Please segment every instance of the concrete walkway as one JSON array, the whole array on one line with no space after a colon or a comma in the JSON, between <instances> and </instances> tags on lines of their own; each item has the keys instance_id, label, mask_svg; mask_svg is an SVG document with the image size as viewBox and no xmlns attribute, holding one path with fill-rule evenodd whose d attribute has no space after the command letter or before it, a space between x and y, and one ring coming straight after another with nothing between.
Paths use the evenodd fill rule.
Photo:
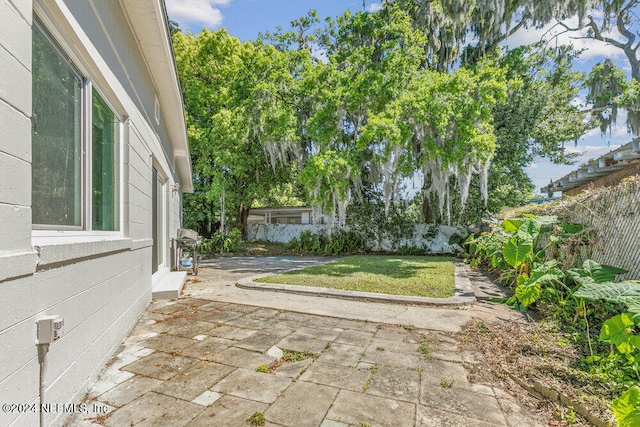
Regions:
<instances>
[{"instance_id":1,"label":"concrete walkway","mask_svg":"<svg viewBox=\"0 0 640 427\"><path fill-rule=\"evenodd\" d=\"M473 363L475 354L460 352L452 334L473 317L502 318L522 322L517 313L489 303L478 303L462 308L437 308L356 301L242 289L234 285L238 279L266 271L277 271L327 261L310 259L263 259L241 258L219 260L201 264L200 274L185 286L184 296L177 301L154 301L88 395L86 403L103 411L99 417L73 420L73 425L101 425L198 426L247 426L249 418L263 415L267 426L525 426L547 425L505 391L489 385L469 383L464 363ZM494 292L490 285L477 278L478 292Z\"/></svg>"}]
</instances>

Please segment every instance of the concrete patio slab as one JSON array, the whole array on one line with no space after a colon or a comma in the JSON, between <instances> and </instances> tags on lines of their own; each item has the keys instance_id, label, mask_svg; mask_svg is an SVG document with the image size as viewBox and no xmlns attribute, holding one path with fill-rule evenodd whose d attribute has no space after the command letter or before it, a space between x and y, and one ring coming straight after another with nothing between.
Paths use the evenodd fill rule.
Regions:
<instances>
[{"instance_id":1,"label":"concrete patio slab","mask_svg":"<svg viewBox=\"0 0 640 427\"><path fill-rule=\"evenodd\" d=\"M307 381L339 388L362 392L366 385L371 374L369 370L332 364L323 363L318 361L312 364L300 378L300 380Z\"/></svg>"},{"instance_id":2,"label":"concrete patio slab","mask_svg":"<svg viewBox=\"0 0 640 427\"><path fill-rule=\"evenodd\" d=\"M350 367L355 367L362 356L366 348L362 346L354 346L335 342L327 349L326 349L318 359L318 362L337 364Z\"/></svg>"},{"instance_id":3,"label":"concrete patio slab","mask_svg":"<svg viewBox=\"0 0 640 427\"><path fill-rule=\"evenodd\" d=\"M275 344L278 348L302 352L310 352L316 354L322 352L326 347L328 341L315 336L307 332L298 330L287 336L277 343Z\"/></svg>"},{"instance_id":4,"label":"concrete patio slab","mask_svg":"<svg viewBox=\"0 0 640 427\"><path fill-rule=\"evenodd\" d=\"M537 420L531 420L531 409L526 407L518 402L513 396L504 390L497 388L492 388L497 398L504 415L509 426L518 426L527 425L544 427L547 424Z\"/></svg>"},{"instance_id":5,"label":"concrete patio slab","mask_svg":"<svg viewBox=\"0 0 640 427\"><path fill-rule=\"evenodd\" d=\"M254 317L251 313L228 321L227 324L233 326L241 327L243 328L260 330L263 329L268 328L274 324L275 320L271 318L263 317Z\"/></svg>"},{"instance_id":6,"label":"concrete patio slab","mask_svg":"<svg viewBox=\"0 0 640 427\"><path fill-rule=\"evenodd\" d=\"M294 331L293 329L286 327L285 328L279 327L277 328L273 328L266 330L259 331L248 338L241 341L235 344L236 347L243 348L264 353L270 348Z\"/></svg>"},{"instance_id":7,"label":"concrete patio slab","mask_svg":"<svg viewBox=\"0 0 640 427\"><path fill-rule=\"evenodd\" d=\"M168 335L169 334L186 338L192 338L197 335L206 335L211 328L215 326L208 322L196 321L189 321L187 324L170 327L167 331Z\"/></svg>"},{"instance_id":8,"label":"concrete patio slab","mask_svg":"<svg viewBox=\"0 0 640 427\"><path fill-rule=\"evenodd\" d=\"M362 330L345 329L335 340L335 342L347 344L356 346L360 346L367 347L372 340L375 332L360 331Z\"/></svg>"},{"instance_id":9,"label":"concrete patio slab","mask_svg":"<svg viewBox=\"0 0 640 427\"><path fill-rule=\"evenodd\" d=\"M476 393L466 389L454 387L434 387L431 383L423 382L421 386L421 391L420 400L421 404L434 408L458 414L463 416L480 420L490 423L505 425L506 419L496 398L485 394Z\"/></svg>"},{"instance_id":10,"label":"concrete patio slab","mask_svg":"<svg viewBox=\"0 0 640 427\"><path fill-rule=\"evenodd\" d=\"M292 378L297 378L308 369L309 365L314 362L312 358L308 358L303 360L294 362L284 362L273 371L275 375L287 377Z\"/></svg>"},{"instance_id":11,"label":"concrete patio slab","mask_svg":"<svg viewBox=\"0 0 640 427\"><path fill-rule=\"evenodd\" d=\"M185 425L205 409L202 406L163 395L152 392L148 392L127 405L115 411L108 417L104 421L104 425L108 426L119 427L125 425L131 425L149 427L165 426L168 427L180 427Z\"/></svg>"},{"instance_id":12,"label":"concrete patio slab","mask_svg":"<svg viewBox=\"0 0 640 427\"><path fill-rule=\"evenodd\" d=\"M260 373L244 369L237 369L214 386L212 390L220 393L227 394L242 398L249 399L265 403L273 403L292 383L290 379L273 375L266 373Z\"/></svg>"},{"instance_id":13,"label":"concrete patio slab","mask_svg":"<svg viewBox=\"0 0 640 427\"><path fill-rule=\"evenodd\" d=\"M379 367L376 366L375 373L372 377L368 389L365 391L369 394L415 403L419 402L421 374L418 371L401 368L383 366Z\"/></svg>"},{"instance_id":14,"label":"concrete patio slab","mask_svg":"<svg viewBox=\"0 0 640 427\"><path fill-rule=\"evenodd\" d=\"M203 412L186 425L188 427L228 427L249 426L246 420L256 412L263 412L268 408L267 404L251 400L243 399L229 395L224 395Z\"/></svg>"},{"instance_id":15,"label":"concrete patio slab","mask_svg":"<svg viewBox=\"0 0 640 427\"><path fill-rule=\"evenodd\" d=\"M163 380L167 380L182 372L199 362L195 359L161 352L157 352L143 358L136 362L130 364L123 367L122 370L145 376Z\"/></svg>"},{"instance_id":16,"label":"concrete patio slab","mask_svg":"<svg viewBox=\"0 0 640 427\"><path fill-rule=\"evenodd\" d=\"M389 427L408 426L414 425L415 409L414 404L381 397L352 392L347 390L341 390L328 413L326 418L332 420L346 423L352 425L357 425L361 423L365 423L375 426Z\"/></svg>"},{"instance_id":17,"label":"concrete patio slab","mask_svg":"<svg viewBox=\"0 0 640 427\"><path fill-rule=\"evenodd\" d=\"M204 406L210 406L215 402L223 396L216 392L211 391L207 390L192 400L192 402Z\"/></svg>"},{"instance_id":18,"label":"concrete patio slab","mask_svg":"<svg viewBox=\"0 0 640 427\"><path fill-rule=\"evenodd\" d=\"M197 343L197 341L189 338L180 337L163 333L162 333L141 342L141 345L147 348L168 353L180 353L185 349L192 346Z\"/></svg>"},{"instance_id":19,"label":"concrete patio slab","mask_svg":"<svg viewBox=\"0 0 640 427\"><path fill-rule=\"evenodd\" d=\"M258 366L265 364L270 366L276 363L277 359L274 357L244 349L232 347L212 356L210 360L214 362L222 363L240 368L243 368L255 371Z\"/></svg>"},{"instance_id":20,"label":"concrete patio slab","mask_svg":"<svg viewBox=\"0 0 640 427\"><path fill-rule=\"evenodd\" d=\"M268 421L287 427L315 427L321 424L340 389L320 385L302 382L297 382L290 385L280 398L275 401L265 413L265 416Z\"/></svg>"},{"instance_id":21,"label":"concrete patio slab","mask_svg":"<svg viewBox=\"0 0 640 427\"><path fill-rule=\"evenodd\" d=\"M417 409L416 424L417 426L426 427L467 427L471 426L476 427L495 427L504 425L502 424L494 424L464 416L458 414L427 406L419 405ZM521 424L518 426L529 426L529 424Z\"/></svg>"},{"instance_id":22,"label":"concrete patio slab","mask_svg":"<svg viewBox=\"0 0 640 427\"><path fill-rule=\"evenodd\" d=\"M200 267L198 283L187 283L186 292L199 297L184 297L177 301L154 301L87 396L87 403L97 396L100 404L108 404L112 412L105 417L80 420L69 425L127 425L138 423L143 425L246 426L246 420L256 412L266 413L266 426L302 425L332 427L355 427L361 422L374 426L385 425L416 427L433 425L456 426L543 426L530 409L521 405L509 394L496 387L469 382L453 332L476 315L517 320L518 313L494 311L484 302L478 311L476 306L452 309L369 303L276 293L247 291L231 286L238 276L251 274L252 260L240 260L241 268L234 269L232 259L223 261L228 270L218 270L206 265ZM311 351L319 356L296 362L283 362L278 351L264 354L274 345L296 351ZM433 359L427 360L417 350L424 340ZM272 373L259 373L254 370L264 363L272 366ZM236 325L250 320L252 325L270 323L263 329ZM472 360L479 355L464 354L464 361ZM444 388L441 379L454 382Z\"/></svg>"},{"instance_id":23,"label":"concrete patio slab","mask_svg":"<svg viewBox=\"0 0 640 427\"><path fill-rule=\"evenodd\" d=\"M232 372L234 368L229 366L210 362L202 361L181 373L155 387L153 391L163 394L185 400L191 401L199 396L220 380Z\"/></svg>"},{"instance_id":24,"label":"concrete patio slab","mask_svg":"<svg viewBox=\"0 0 640 427\"><path fill-rule=\"evenodd\" d=\"M236 341L215 337L208 337L185 348L181 352L181 354L187 356L199 359L204 359L209 360L216 354L221 352L233 345Z\"/></svg>"},{"instance_id":25,"label":"concrete patio slab","mask_svg":"<svg viewBox=\"0 0 640 427\"><path fill-rule=\"evenodd\" d=\"M382 351L376 347L375 349L370 346L365 352L365 353L361 360L369 363L376 364L379 366L387 366L418 370L420 368L425 368L427 361L421 354L416 351L409 353L404 353L386 350L386 348Z\"/></svg>"},{"instance_id":26,"label":"concrete patio slab","mask_svg":"<svg viewBox=\"0 0 640 427\"><path fill-rule=\"evenodd\" d=\"M208 334L216 337L239 341L243 340L253 335L257 332L256 330L241 328L224 324L217 324L214 328L209 330Z\"/></svg>"},{"instance_id":27,"label":"concrete patio slab","mask_svg":"<svg viewBox=\"0 0 640 427\"><path fill-rule=\"evenodd\" d=\"M96 400L103 402L115 407L120 407L125 405L163 383L161 380L151 378L138 376L134 376L128 380L121 383L117 386L98 396Z\"/></svg>"}]
</instances>

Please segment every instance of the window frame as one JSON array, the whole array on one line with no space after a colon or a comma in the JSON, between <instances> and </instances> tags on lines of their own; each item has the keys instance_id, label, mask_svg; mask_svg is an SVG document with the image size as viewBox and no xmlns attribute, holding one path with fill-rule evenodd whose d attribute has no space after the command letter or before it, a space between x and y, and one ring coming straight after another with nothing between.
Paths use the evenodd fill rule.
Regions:
<instances>
[{"instance_id":1,"label":"window frame","mask_svg":"<svg viewBox=\"0 0 640 427\"><path fill-rule=\"evenodd\" d=\"M32 233L33 237L80 236L94 235L99 236L123 236L123 229L124 211L123 207L124 171L123 158L125 142L124 133L124 118L114 106L114 104L95 82L91 75L82 65L82 61L70 53L74 51L52 24L47 23L34 12L32 25L41 32L54 50L58 53L81 82L80 93L80 177L80 226L74 226L55 224L37 224L32 222ZM92 181L93 143L92 137L93 123L93 90L97 93L114 115L114 142L117 146L115 152L117 169L114 173L118 180L116 188L117 196L114 200L117 205L117 225L116 230L93 230L93 217L92 213L93 203L92 195L93 187Z\"/></svg>"}]
</instances>

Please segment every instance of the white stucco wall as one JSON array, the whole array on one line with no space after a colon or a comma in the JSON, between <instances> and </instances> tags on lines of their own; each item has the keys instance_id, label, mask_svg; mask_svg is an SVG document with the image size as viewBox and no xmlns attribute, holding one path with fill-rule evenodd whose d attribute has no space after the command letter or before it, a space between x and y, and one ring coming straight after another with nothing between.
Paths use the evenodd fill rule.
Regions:
<instances>
[{"instance_id":1,"label":"white stucco wall","mask_svg":"<svg viewBox=\"0 0 640 427\"><path fill-rule=\"evenodd\" d=\"M152 206L151 191L152 167L156 167L167 181L165 189L165 252L168 267L170 237L180 225L180 191L171 191L177 179L172 159L165 154L168 143L160 141L166 130L158 131L158 123L150 124L143 106L149 104L146 99L133 100L129 86L153 86L147 69L137 69L129 74L146 82L122 82L120 65L112 59L113 53L101 51L83 29L83 24L96 18L74 15L74 5L87 2L67 0L62 1L0 0L0 161L0 348L0 402L22 404L39 403L39 369L36 344L36 319L43 315L61 315L64 319L64 335L52 344L46 357L44 371L45 403L59 404L80 403L89 386L151 300ZM46 26L53 25L55 33L64 35L63 49L69 48L88 73L100 72L91 76L123 119L121 204L123 219L120 232L107 236L83 232L74 234L32 232L31 213L31 65L32 15L34 6L42 15ZM127 23L121 19L120 2L108 2L112 15L100 16L106 32L113 34L127 32ZM25 426L38 425L38 413L0 412L0 425ZM61 425L68 414L60 412L45 414L45 424ZM123 40L128 40L127 54L137 55L137 45L131 35L123 34ZM100 37L95 28L91 28L92 36Z\"/></svg>"},{"instance_id":2,"label":"white stucco wall","mask_svg":"<svg viewBox=\"0 0 640 427\"><path fill-rule=\"evenodd\" d=\"M433 238L428 238L428 231L431 225L425 224L416 224L411 238L401 240L398 245L394 245L392 241L384 239L379 243L375 238L368 242L368 246L375 251L395 251L400 246L404 245L426 249L428 252L436 254L443 253L452 253L456 252L455 248L448 244L449 238L459 230L455 227L442 225L438 226L438 232ZM323 234L327 233L326 225L275 224L248 224L248 241L266 241L280 243L288 243L294 238L298 238L302 232L307 231L312 233Z\"/></svg>"}]
</instances>

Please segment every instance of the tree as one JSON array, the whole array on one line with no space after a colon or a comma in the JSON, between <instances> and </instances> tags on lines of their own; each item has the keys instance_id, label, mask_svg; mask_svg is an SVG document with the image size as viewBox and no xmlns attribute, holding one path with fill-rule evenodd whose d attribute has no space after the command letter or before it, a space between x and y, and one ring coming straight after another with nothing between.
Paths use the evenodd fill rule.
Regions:
<instances>
[{"instance_id":1,"label":"tree","mask_svg":"<svg viewBox=\"0 0 640 427\"><path fill-rule=\"evenodd\" d=\"M194 175L194 195L185 195L185 206L192 209L186 209L185 222L201 229L221 220L222 198L225 208L225 221L240 228L245 239L248 215L253 201L267 194L276 186L290 181L295 169L300 128L295 103L296 75L309 61L309 52L283 51L262 43L241 43L237 38L229 36L225 30L213 31L203 30L199 35L178 33L174 34L174 45L183 92Z\"/></svg>"},{"instance_id":2,"label":"tree","mask_svg":"<svg viewBox=\"0 0 640 427\"><path fill-rule=\"evenodd\" d=\"M424 68L424 51L427 41L423 34L412 27L410 17L399 7L385 13L345 13L321 32L319 39L326 50L327 62L308 77L319 83L314 96L316 102L306 129L314 144L313 151L299 176L310 192L309 199L329 212L338 213L341 220L353 190L362 195L362 187L368 185L383 194L386 206L398 199L401 181L412 177L417 171L425 176L424 192L438 194L440 212L450 204L450 178L454 177L464 205L472 174L479 173L485 177L495 142L491 120L491 106L505 94L504 73L491 61L483 61L471 68L462 68L450 72Z\"/></svg>"}]
</instances>

